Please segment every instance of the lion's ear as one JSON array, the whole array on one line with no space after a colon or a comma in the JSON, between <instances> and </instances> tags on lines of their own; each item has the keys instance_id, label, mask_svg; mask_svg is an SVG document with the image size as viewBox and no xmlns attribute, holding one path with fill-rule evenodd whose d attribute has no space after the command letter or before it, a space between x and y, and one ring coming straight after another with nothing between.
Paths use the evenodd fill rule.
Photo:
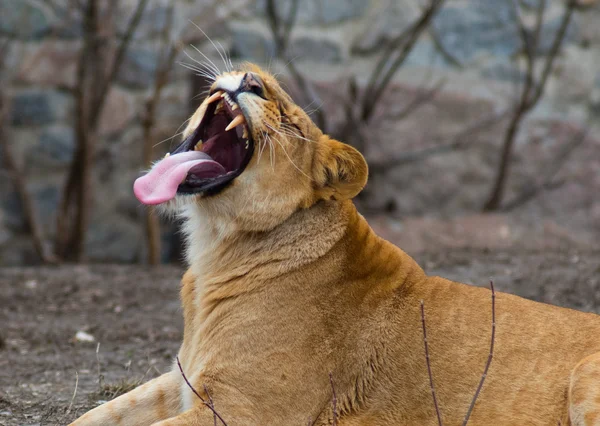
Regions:
<instances>
[{"instance_id":1,"label":"lion's ear","mask_svg":"<svg viewBox=\"0 0 600 426\"><path fill-rule=\"evenodd\" d=\"M353 198L362 190L366 183L368 176L368 169L367 164L363 156L354 148L350 146L332 139L325 135L323 135L321 140L316 145L315 160L313 164L313 175L316 185L316 194L318 198L325 199L343 200Z\"/></svg>"}]
</instances>

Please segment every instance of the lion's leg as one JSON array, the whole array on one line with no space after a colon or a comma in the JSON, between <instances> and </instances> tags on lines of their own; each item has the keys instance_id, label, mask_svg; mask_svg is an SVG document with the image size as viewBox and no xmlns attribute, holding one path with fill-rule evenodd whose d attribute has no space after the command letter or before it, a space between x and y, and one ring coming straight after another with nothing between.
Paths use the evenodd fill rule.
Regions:
<instances>
[{"instance_id":1,"label":"lion's leg","mask_svg":"<svg viewBox=\"0 0 600 426\"><path fill-rule=\"evenodd\" d=\"M574 369L571 375L569 394L569 417L573 426L577 426L600 425L600 353L596 353L583 359Z\"/></svg>"},{"instance_id":2,"label":"lion's leg","mask_svg":"<svg viewBox=\"0 0 600 426\"><path fill-rule=\"evenodd\" d=\"M220 410L215 406L215 411L221 416L222 420L215 416L214 412L204 405L198 405L183 413L171 418L158 422L152 424L152 426L214 426L214 424L221 425L226 424L230 426L237 425L251 426L260 424L250 415L244 409L239 410L231 406L222 411L227 414L221 414Z\"/></svg>"},{"instance_id":3,"label":"lion's leg","mask_svg":"<svg viewBox=\"0 0 600 426\"><path fill-rule=\"evenodd\" d=\"M178 414L180 409L180 399L181 377L173 372L169 372L146 383L129 392L90 411L75 421L71 426L120 425L135 426L133 425L149 425L155 422L172 417Z\"/></svg>"},{"instance_id":4,"label":"lion's leg","mask_svg":"<svg viewBox=\"0 0 600 426\"><path fill-rule=\"evenodd\" d=\"M206 407L197 406L179 415L159 422L153 423L152 426L214 426L214 414ZM217 419L217 425L221 425L223 423ZM229 423L227 419L223 419L228 425ZM233 423L238 425L238 422Z\"/></svg>"}]
</instances>

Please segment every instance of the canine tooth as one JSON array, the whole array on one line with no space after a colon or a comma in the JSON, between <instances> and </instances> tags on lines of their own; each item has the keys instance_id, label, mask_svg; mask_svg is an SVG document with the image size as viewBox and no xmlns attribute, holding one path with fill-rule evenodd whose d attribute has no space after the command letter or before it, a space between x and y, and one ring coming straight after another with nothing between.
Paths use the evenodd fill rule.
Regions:
<instances>
[{"instance_id":1,"label":"canine tooth","mask_svg":"<svg viewBox=\"0 0 600 426\"><path fill-rule=\"evenodd\" d=\"M228 131L236 127L241 124L245 124L246 122L245 118L243 114L239 114L233 119L225 129L225 131Z\"/></svg>"},{"instance_id":2,"label":"canine tooth","mask_svg":"<svg viewBox=\"0 0 600 426\"><path fill-rule=\"evenodd\" d=\"M219 91L217 91L207 99L207 104L209 104L221 98L225 92Z\"/></svg>"}]
</instances>

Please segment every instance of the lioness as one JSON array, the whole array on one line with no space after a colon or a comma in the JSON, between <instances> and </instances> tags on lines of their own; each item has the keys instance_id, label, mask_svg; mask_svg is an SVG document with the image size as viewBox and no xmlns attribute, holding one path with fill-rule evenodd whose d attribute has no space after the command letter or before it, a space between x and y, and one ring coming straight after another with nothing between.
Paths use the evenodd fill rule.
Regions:
<instances>
[{"instance_id":1,"label":"lioness","mask_svg":"<svg viewBox=\"0 0 600 426\"><path fill-rule=\"evenodd\" d=\"M182 280L184 335L178 363L167 373L91 411L75 421L74 425L221 425L210 404L227 425L331 425L334 421L341 426L372 425L433 425L438 423L430 388L421 319L421 300L425 303L431 366L444 425L460 425L470 404L488 356L492 319L490 290L428 276L406 253L376 235L351 202L367 181L367 163L358 151L325 135L281 88L274 77L254 65L248 66L218 75L208 96L191 118L182 143L134 184L134 193L143 204L160 204L184 217L189 267ZM470 425L600 425L600 317L534 302L507 294L496 294L496 335L493 362L470 419ZM335 389L336 409L331 404Z\"/></svg>"}]
</instances>

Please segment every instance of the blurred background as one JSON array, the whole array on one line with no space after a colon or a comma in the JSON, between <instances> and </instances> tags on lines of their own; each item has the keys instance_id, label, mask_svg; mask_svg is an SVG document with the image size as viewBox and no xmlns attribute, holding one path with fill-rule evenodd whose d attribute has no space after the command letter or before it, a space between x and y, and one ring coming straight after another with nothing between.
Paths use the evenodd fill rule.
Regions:
<instances>
[{"instance_id":1,"label":"blurred background","mask_svg":"<svg viewBox=\"0 0 600 426\"><path fill-rule=\"evenodd\" d=\"M370 164L370 183L354 202L378 233L412 254L428 273L486 287L492 277L498 290L600 314L600 0L0 0L0 425L66 424L87 410L168 369L180 343L182 327L177 283L182 273L182 243L176 222L161 219L135 199L131 188L136 176L178 144L183 123L204 97L211 73L225 68L224 59L255 62L277 74L285 88L325 132L360 149Z\"/></svg>"},{"instance_id":2,"label":"blurred background","mask_svg":"<svg viewBox=\"0 0 600 426\"><path fill-rule=\"evenodd\" d=\"M0 196L0 265L70 262L165 263L181 260L181 245L175 224L159 220L133 197L132 182L148 165L178 143L182 124L202 99L211 67L225 68L221 55L230 56L234 63L249 59L271 69L323 130L361 150L371 164L370 183L356 203L380 233L411 252L447 247L597 248L600 224L600 7L594 0L234 0L230 1L154 0L0 0L2 136Z\"/></svg>"}]
</instances>

